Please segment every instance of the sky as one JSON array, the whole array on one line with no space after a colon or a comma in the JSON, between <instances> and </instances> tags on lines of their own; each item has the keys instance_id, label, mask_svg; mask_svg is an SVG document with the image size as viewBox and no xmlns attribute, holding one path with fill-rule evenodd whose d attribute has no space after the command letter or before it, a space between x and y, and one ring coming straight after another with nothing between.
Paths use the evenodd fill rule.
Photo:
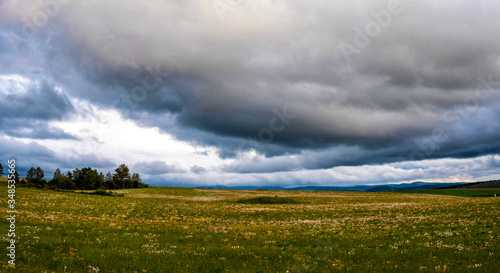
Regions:
<instances>
[{"instance_id":1,"label":"sky","mask_svg":"<svg viewBox=\"0 0 500 273\"><path fill-rule=\"evenodd\" d=\"M240 0L132 0L82 1L60 0L35 1L23 0L0 0L0 160L5 167L9 159L16 158L18 172L23 176L30 167L41 167L49 180L57 167L64 171L89 166L105 173L124 163L152 186L279 186L384 184L416 181L463 182L500 179L500 2L491 0L406 1Z\"/></svg>"}]
</instances>

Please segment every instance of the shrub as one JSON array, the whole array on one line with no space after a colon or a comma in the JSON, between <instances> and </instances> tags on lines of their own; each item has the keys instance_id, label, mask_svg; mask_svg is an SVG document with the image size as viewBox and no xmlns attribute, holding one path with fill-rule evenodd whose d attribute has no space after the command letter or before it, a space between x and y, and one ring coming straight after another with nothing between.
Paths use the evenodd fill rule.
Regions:
<instances>
[{"instance_id":1,"label":"shrub","mask_svg":"<svg viewBox=\"0 0 500 273\"><path fill-rule=\"evenodd\" d=\"M115 192L103 190L104 189L101 189L97 190L86 194L96 195L109 196L115 196L122 197L125 195L123 194L119 194Z\"/></svg>"},{"instance_id":2,"label":"shrub","mask_svg":"<svg viewBox=\"0 0 500 273\"><path fill-rule=\"evenodd\" d=\"M246 204L296 204L301 203L291 198L280 197L274 196L276 197L261 197L246 199L241 199L237 201L237 203Z\"/></svg>"}]
</instances>

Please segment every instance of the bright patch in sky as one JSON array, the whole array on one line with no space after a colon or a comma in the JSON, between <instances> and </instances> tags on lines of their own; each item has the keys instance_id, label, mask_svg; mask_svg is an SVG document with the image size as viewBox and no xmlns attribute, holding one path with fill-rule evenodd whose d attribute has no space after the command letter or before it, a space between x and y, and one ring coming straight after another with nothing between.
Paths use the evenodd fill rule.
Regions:
<instances>
[{"instance_id":1,"label":"bright patch in sky","mask_svg":"<svg viewBox=\"0 0 500 273\"><path fill-rule=\"evenodd\" d=\"M172 136L156 128L138 126L135 122L123 119L119 112L112 110L103 110L96 106L84 106L86 102L74 102L75 105L79 105L80 113L68 121L52 122L51 125L59 128L70 134L78 136L79 140L67 140L64 147L68 152L87 153L98 153L102 156L108 157L118 162L123 161L132 164L145 161L162 161L169 165L177 166L181 169L188 170L195 165L208 169L218 167L224 162L228 163L234 160L222 160L217 156L215 147L204 147L196 146L184 141L179 141ZM46 141L41 143L55 149L61 148L61 142Z\"/></svg>"}]
</instances>

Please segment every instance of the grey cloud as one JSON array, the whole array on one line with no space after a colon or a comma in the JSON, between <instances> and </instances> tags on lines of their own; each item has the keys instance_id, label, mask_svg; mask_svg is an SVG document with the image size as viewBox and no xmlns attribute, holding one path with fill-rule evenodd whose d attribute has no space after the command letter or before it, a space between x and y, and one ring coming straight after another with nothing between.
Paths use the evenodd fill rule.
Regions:
<instances>
[{"instance_id":1,"label":"grey cloud","mask_svg":"<svg viewBox=\"0 0 500 273\"><path fill-rule=\"evenodd\" d=\"M225 171L240 173L267 173L312 169L326 169L338 166L356 166L368 164L384 164L394 162L415 161L444 158L471 158L486 155L492 155L500 153L500 124L497 117L500 112L500 104L496 108L480 107L472 111L469 118L457 119L465 113L460 111L455 114L456 119L449 119L454 121L437 127L433 136L415 137L407 141L396 143L386 147L378 147L371 149L367 149L360 146L351 146L347 145L337 146L325 149L316 149L303 151L293 157L281 156L238 161L225 167Z\"/></svg>"},{"instance_id":2,"label":"grey cloud","mask_svg":"<svg viewBox=\"0 0 500 273\"><path fill-rule=\"evenodd\" d=\"M75 168L80 168L86 166L90 166L107 170L111 170L115 168L119 165L108 158L101 156L97 156L90 151L82 153L74 150L70 153L62 154L34 141L25 142L19 141L10 137L8 138L4 135L0 134L0 159L3 163L12 158L16 160L16 169L21 176L24 177L29 168L40 166L45 172L45 177L50 180L56 168L60 168L63 170L72 170Z\"/></svg>"},{"instance_id":3,"label":"grey cloud","mask_svg":"<svg viewBox=\"0 0 500 273\"><path fill-rule=\"evenodd\" d=\"M15 89L7 91L7 94L3 95L0 101L1 108L0 109L0 114L4 117L29 118L43 120L59 119L64 115L72 111L73 107L66 95L56 90L56 87L52 84L44 80L30 84L20 88L26 88L26 90Z\"/></svg>"},{"instance_id":4,"label":"grey cloud","mask_svg":"<svg viewBox=\"0 0 500 273\"><path fill-rule=\"evenodd\" d=\"M198 174L207 172L206 171L206 169L200 166L196 165L195 165L191 167L190 170L192 172Z\"/></svg>"},{"instance_id":5,"label":"grey cloud","mask_svg":"<svg viewBox=\"0 0 500 273\"><path fill-rule=\"evenodd\" d=\"M473 10L466 1L429 1L408 3L401 1L402 12L391 16L391 23L348 61L338 46L343 42L353 44L356 36L355 27L362 28L373 19L371 12L386 9L387 1L371 1L360 5L350 2L330 3L319 1L254 1L243 6L231 17L237 24L221 20L211 4L205 1L193 2L166 2L138 3L141 8L117 10L114 5L76 3L62 10L60 16L39 32L37 47L32 47L17 38L19 34L9 28L3 35L29 56L41 55L41 61L32 63L20 57L13 72L30 75L30 65L55 80L70 96L120 110L124 116L146 126L157 126L183 140L198 144L216 146L222 158L237 157L240 150L254 149L268 157L259 161L239 162L225 168L230 172L272 172L322 168L345 165L382 164L408 158L416 148L415 141L428 140L436 128L445 128L449 138L425 158L470 157L499 152L495 122L486 118L497 115L498 96L480 102L488 115L474 115L467 119L468 128L450 128L446 117L469 96L474 95L474 89L479 84L478 75L491 75L495 81L500 81L500 69L498 65L500 37L493 34L499 27L500 4L493 1L479 1ZM55 119L72 110L62 96L41 87L33 94L46 98L52 109L41 109L38 105L19 116ZM285 108L297 116L282 131L274 133L271 143L247 141L248 137L258 138L259 132L270 126L274 108ZM154 82L150 70L158 68L163 73L158 84L148 90L144 99L134 99L132 92ZM138 166L157 175L172 172L175 168L160 162L143 162ZM22 106L32 103L29 99L14 97ZM1 55L2 60L12 60L13 50ZM23 10L13 9L12 14L23 15ZM9 49L9 43L2 42L0 48ZM9 67L2 65L2 73L9 71ZM293 154L299 158L285 158Z\"/></svg>"},{"instance_id":6,"label":"grey cloud","mask_svg":"<svg viewBox=\"0 0 500 273\"><path fill-rule=\"evenodd\" d=\"M67 133L60 129L60 128L48 126L45 121L34 121L26 119L5 119L0 121L0 125L3 129L1 130L6 134L10 136L19 138L38 139L52 139L56 140L67 139L77 139L77 137L73 135Z\"/></svg>"},{"instance_id":7,"label":"grey cloud","mask_svg":"<svg viewBox=\"0 0 500 273\"><path fill-rule=\"evenodd\" d=\"M325 170L310 171L306 170L272 173L209 173L199 176L189 173L174 175L168 175L161 177L171 185L180 186L190 186L213 185L213 181L221 181L220 186L267 186L271 185L275 186L290 187L305 185L346 185L381 184L390 182L422 180L438 182L453 181L469 181L475 177L480 177L493 174L491 167L498 168L499 156L485 156L468 159L443 159L414 162L408 162L380 165L370 165L347 167L337 167Z\"/></svg>"},{"instance_id":8,"label":"grey cloud","mask_svg":"<svg viewBox=\"0 0 500 273\"><path fill-rule=\"evenodd\" d=\"M7 160L14 159L16 160L16 169L21 176L24 176L27 170L32 166L41 166L45 168L49 166L56 156L56 153L48 148L37 143L32 141L33 142L26 143L9 138L6 138L4 135L0 134L0 150L1 148L0 160L3 162L7 162Z\"/></svg>"},{"instance_id":9,"label":"grey cloud","mask_svg":"<svg viewBox=\"0 0 500 273\"><path fill-rule=\"evenodd\" d=\"M154 161L148 161L150 162L145 161L139 162L134 165L134 169L136 169L142 173L153 175L159 175L169 173L182 173L186 171L177 166L173 165L166 164L165 162L156 160Z\"/></svg>"},{"instance_id":10,"label":"grey cloud","mask_svg":"<svg viewBox=\"0 0 500 273\"><path fill-rule=\"evenodd\" d=\"M50 162L46 163L47 166L45 170L53 173L57 167L64 171L71 171L76 168L89 167L95 168L99 171L105 173L109 171L113 172L120 163L117 162L105 156L96 154L96 151L81 149L76 149L66 154L62 153L58 153L54 156Z\"/></svg>"},{"instance_id":11,"label":"grey cloud","mask_svg":"<svg viewBox=\"0 0 500 273\"><path fill-rule=\"evenodd\" d=\"M0 131L11 136L38 139L71 139L75 137L68 134L57 128L51 127L48 123L55 120L61 120L65 118L74 111L74 108L66 95L57 89L55 85L45 80L30 79L34 82L24 82L13 79L0 79L0 86L4 90L0 90L3 94L0 98Z\"/></svg>"}]
</instances>

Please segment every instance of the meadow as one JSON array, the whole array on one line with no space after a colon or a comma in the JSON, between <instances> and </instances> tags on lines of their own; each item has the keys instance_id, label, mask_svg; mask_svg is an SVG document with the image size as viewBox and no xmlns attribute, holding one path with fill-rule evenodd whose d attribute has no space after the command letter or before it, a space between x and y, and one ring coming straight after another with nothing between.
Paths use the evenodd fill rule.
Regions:
<instances>
[{"instance_id":1,"label":"meadow","mask_svg":"<svg viewBox=\"0 0 500 273\"><path fill-rule=\"evenodd\" d=\"M0 266L1 272L402 272L500 272L500 246L498 221L500 217L500 197L470 197L411 192L368 193L358 192L235 191L231 190L175 188L154 188L115 190L125 196L104 196L46 190L17 188L16 196L18 213L16 232L16 268L8 266L6 257L8 240L7 203L6 198L0 199L2 255ZM6 193L6 187L3 183L1 189ZM258 200L267 200L264 205Z\"/></svg>"}]
</instances>

